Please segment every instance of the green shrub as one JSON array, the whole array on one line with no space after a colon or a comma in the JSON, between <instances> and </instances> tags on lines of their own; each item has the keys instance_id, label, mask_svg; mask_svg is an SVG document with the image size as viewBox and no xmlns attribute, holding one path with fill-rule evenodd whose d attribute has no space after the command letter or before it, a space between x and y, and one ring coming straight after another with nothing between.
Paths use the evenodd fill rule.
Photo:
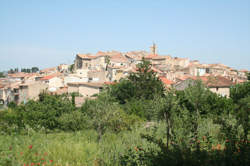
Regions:
<instances>
[{"instance_id":1,"label":"green shrub","mask_svg":"<svg viewBox=\"0 0 250 166\"><path fill-rule=\"evenodd\" d=\"M87 121L85 114L77 110L69 113L63 113L57 120L59 124L59 128L65 131L76 131L88 128L89 127Z\"/></svg>"}]
</instances>

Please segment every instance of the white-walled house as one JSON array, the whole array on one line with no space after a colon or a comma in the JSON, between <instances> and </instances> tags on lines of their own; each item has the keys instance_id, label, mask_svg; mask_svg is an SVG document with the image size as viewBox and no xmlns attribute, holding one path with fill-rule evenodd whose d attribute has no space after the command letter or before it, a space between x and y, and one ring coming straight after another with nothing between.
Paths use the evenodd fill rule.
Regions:
<instances>
[{"instance_id":1,"label":"white-walled house","mask_svg":"<svg viewBox=\"0 0 250 166\"><path fill-rule=\"evenodd\" d=\"M62 87L64 87L63 79L61 78L56 74L54 75L49 75L42 78L39 80L42 81L44 84L45 82L48 86L48 90L50 91L54 91L57 90Z\"/></svg>"},{"instance_id":2,"label":"white-walled house","mask_svg":"<svg viewBox=\"0 0 250 166\"><path fill-rule=\"evenodd\" d=\"M65 76L64 79L64 86L67 86L68 83L83 82L88 82L88 77L81 77L77 75L72 74L72 75Z\"/></svg>"}]
</instances>

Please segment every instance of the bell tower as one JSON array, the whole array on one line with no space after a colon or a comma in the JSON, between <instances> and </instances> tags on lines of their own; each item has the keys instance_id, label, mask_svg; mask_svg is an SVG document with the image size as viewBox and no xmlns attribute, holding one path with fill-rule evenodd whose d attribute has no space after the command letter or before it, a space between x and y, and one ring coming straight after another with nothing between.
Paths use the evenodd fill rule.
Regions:
<instances>
[{"instance_id":1,"label":"bell tower","mask_svg":"<svg viewBox=\"0 0 250 166\"><path fill-rule=\"evenodd\" d=\"M157 51L157 47L155 43L153 41L153 45L150 47L151 53L151 54L156 55Z\"/></svg>"}]
</instances>

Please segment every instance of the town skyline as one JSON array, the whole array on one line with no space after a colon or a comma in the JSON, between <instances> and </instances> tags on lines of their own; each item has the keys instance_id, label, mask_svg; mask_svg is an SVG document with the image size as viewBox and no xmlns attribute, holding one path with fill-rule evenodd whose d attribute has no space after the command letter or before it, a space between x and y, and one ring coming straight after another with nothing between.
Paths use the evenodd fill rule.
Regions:
<instances>
[{"instance_id":1,"label":"town skyline","mask_svg":"<svg viewBox=\"0 0 250 166\"><path fill-rule=\"evenodd\" d=\"M22 69L36 67L38 67L40 70L43 69L57 66L61 64L68 64L66 65L74 64L75 57L79 54L89 54L93 55L99 52L119 52L123 54L125 54L129 52L144 52L151 53L150 48L153 46L149 46L147 51L146 49L140 50L139 50L121 51L113 49L109 50L98 50L95 52L77 52L71 55L71 60L68 58L67 60L59 62L60 61L55 62L53 65L41 64L40 63L36 64L32 64L26 65L20 64L16 66L12 65L11 66L13 67L5 68L1 68L0 66L0 71L4 71L6 72L10 70L11 69L15 69L17 68L20 72L21 70ZM222 64L237 70L250 70L250 66L245 68L239 68L228 65L222 62L216 61L218 62L210 62L212 63L203 62L198 59L192 59L188 57L182 56L174 56L170 54L163 53L163 54L158 52L158 48L156 54L163 56L170 56L174 58L181 58L188 59L191 61L199 61L199 63L204 64ZM151 43L154 44L154 42ZM47 60L49 60L48 58Z\"/></svg>"},{"instance_id":2,"label":"town skyline","mask_svg":"<svg viewBox=\"0 0 250 166\"><path fill-rule=\"evenodd\" d=\"M125 1L127 2L109 0L104 2L90 1L44 1L40 2L24 1L10 1L4 0L0 2L0 56L1 60L0 65L0 70L6 70L17 67L28 67L37 66L40 68L44 68L56 66L61 63L72 64L76 54L81 53L95 53L99 51L110 51L115 50L120 52L124 52L136 50L143 50L148 51L150 46L154 41L158 46L158 53L162 55L169 54L174 57L187 58L191 60L198 60L202 63L221 63L236 69L245 69L250 70L250 24L249 20L250 16L250 1L246 0L236 1L232 0L228 1L187 1L176 2L164 1Z\"/></svg>"}]
</instances>

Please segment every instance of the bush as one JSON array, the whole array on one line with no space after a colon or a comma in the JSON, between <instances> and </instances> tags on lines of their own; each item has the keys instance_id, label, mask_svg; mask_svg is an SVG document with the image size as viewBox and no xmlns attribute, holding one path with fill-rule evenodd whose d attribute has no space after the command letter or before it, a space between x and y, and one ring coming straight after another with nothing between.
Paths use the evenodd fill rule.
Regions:
<instances>
[{"instance_id":1,"label":"bush","mask_svg":"<svg viewBox=\"0 0 250 166\"><path fill-rule=\"evenodd\" d=\"M110 98L108 94L104 92L99 95L97 99L93 100L87 100L83 105L81 108L81 111L86 114L88 121L89 126L94 129L98 132L98 138L99 140L106 131L119 132L123 130L131 129L129 128L134 125L137 121L141 121L139 120L141 119L135 116L130 116L124 112L118 104L113 102Z\"/></svg>"},{"instance_id":2,"label":"bush","mask_svg":"<svg viewBox=\"0 0 250 166\"><path fill-rule=\"evenodd\" d=\"M58 122L60 127L59 128L65 131L76 131L88 128L89 127L87 121L85 114L77 110L69 113L64 113L58 118Z\"/></svg>"}]
</instances>

